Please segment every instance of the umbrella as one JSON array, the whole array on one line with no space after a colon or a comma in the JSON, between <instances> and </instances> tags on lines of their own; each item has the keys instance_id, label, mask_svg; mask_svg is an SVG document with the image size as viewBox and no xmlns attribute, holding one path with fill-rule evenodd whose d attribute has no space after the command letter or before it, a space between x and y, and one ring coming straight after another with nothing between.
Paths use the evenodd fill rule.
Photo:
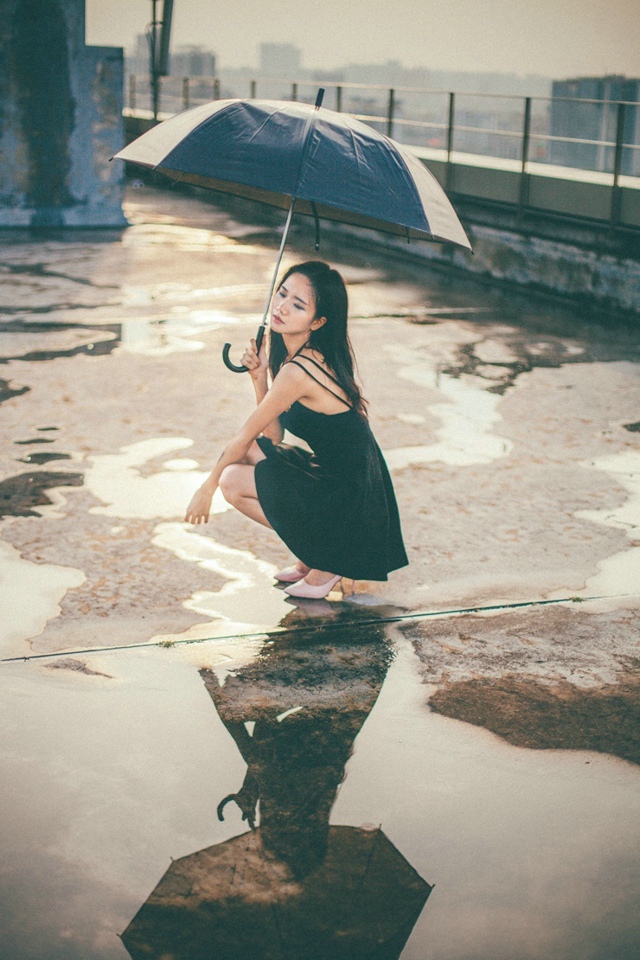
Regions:
<instances>
[{"instance_id":1,"label":"umbrella","mask_svg":"<svg viewBox=\"0 0 640 960\"><path fill-rule=\"evenodd\" d=\"M472 249L456 214L439 182L413 154L391 139L350 116L321 107L324 90L320 88L315 106L297 102L231 99L198 105L157 125L116 154L116 158L145 166L178 181L220 191L286 209L288 214L262 322L256 338L259 350L268 322L269 308L293 212L314 216L316 223L316 246L320 218L396 234L404 237L449 243ZM230 343L223 350L225 364L237 373L247 369L229 361Z\"/></svg>"},{"instance_id":2,"label":"umbrella","mask_svg":"<svg viewBox=\"0 0 640 960\"><path fill-rule=\"evenodd\" d=\"M222 722L235 741L248 766L241 790L224 798L217 808L220 821L228 803L234 799L252 830L174 861L121 936L132 960L350 960L398 960L432 889L379 828L329 824L331 810L356 737L378 698L392 655L381 625L358 630L351 617L345 628L326 636L287 636L266 647L259 660L220 680L212 670L199 671ZM283 624L300 621L297 609ZM260 826L254 827L259 802Z\"/></svg>"},{"instance_id":3,"label":"umbrella","mask_svg":"<svg viewBox=\"0 0 640 960\"><path fill-rule=\"evenodd\" d=\"M123 942L133 960L210 960L364 960L398 960L433 887L423 880L381 830L332 825L329 831L327 856L321 866L300 883L292 878L286 867L264 849L258 829L174 861L122 935Z\"/></svg>"}]
</instances>

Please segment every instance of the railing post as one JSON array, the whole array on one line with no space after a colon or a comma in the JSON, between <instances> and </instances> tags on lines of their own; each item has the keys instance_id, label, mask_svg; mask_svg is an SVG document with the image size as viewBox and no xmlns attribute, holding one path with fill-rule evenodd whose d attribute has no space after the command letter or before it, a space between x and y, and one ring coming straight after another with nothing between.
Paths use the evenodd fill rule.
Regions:
<instances>
[{"instance_id":1,"label":"railing post","mask_svg":"<svg viewBox=\"0 0 640 960\"><path fill-rule=\"evenodd\" d=\"M135 111L136 103L136 74L129 74L129 106L131 111Z\"/></svg>"},{"instance_id":2,"label":"railing post","mask_svg":"<svg viewBox=\"0 0 640 960\"><path fill-rule=\"evenodd\" d=\"M213 99L216 100L220 99L220 82L219 78L214 78L213 85Z\"/></svg>"},{"instance_id":3,"label":"railing post","mask_svg":"<svg viewBox=\"0 0 640 960\"><path fill-rule=\"evenodd\" d=\"M342 86L337 86L335 90L336 96L335 108L336 112L341 112L342 108Z\"/></svg>"},{"instance_id":4,"label":"railing post","mask_svg":"<svg viewBox=\"0 0 640 960\"><path fill-rule=\"evenodd\" d=\"M613 174L612 192L611 199L610 218L612 229L619 223L621 211L621 189L619 184L619 180L622 169L622 165L624 145L625 111L626 105L623 101L617 104L616 133Z\"/></svg>"},{"instance_id":5,"label":"railing post","mask_svg":"<svg viewBox=\"0 0 640 960\"><path fill-rule=\"evenodd\" d=\"M525 100L522 141L520 178L519 195L519 204L521 208L528 205L529 197L529 176L527 172L527 167L529 151L531 120L531 97L526 97Z\"/></svg>"},{"instance_id":6,"label":"railing post","mask_svg":"<svg viewBox=\"0 0 640 960\"><path fill-rule=\"evenodd\" d=\"M395 102L395 92L393 88L389 89L387 116L387 136L391 138L393 134L393 125Z\"/></svg>"},{"instance_id":7,"label":"railing post","mask_svg":"<svg viewBox=\"0 0 640 960\"><path fill-rule=\"evenodd\" d=\"M296 82L292 82L291 89L291 101L296 102L298 98L298 85Z\"/></svg>"},{"instance_id":8,"label":"railing post","mask_svg":"<svg viewBox=\"0 0 640 960\"><path fill-rule=\"evenodd\" d=\"M454 170L452 162L452 158L454 135L455 97L455 92L449 92L448 119L447 135L446 178L446 190L452 190L454 186Z\"/></svg>"},{"instance_id":9,"label":"railing post","mask_svg":"<svg viewBox=\"0 0 640 960\"><path fill-rule=\"evenodd\" d=\"M184 76L182 84L182 92L183 110L187 110L189 107L189 76Z\"/></svg>"},{"instance_id":10,"label":"railing post","mask_svg":"<svg viewBox=\"0 0 640 960\"><path fill-rule=\"evenodd\" d=\"M152 109L154 121L158 121L159 114L161 110L162 85L162 77L158 74L153 74L151 78L151 89Z\"/></svg>"},{"instance_id":11,"label":"railing post","mask_svg":"<svg viewBox=\"0 0 640 960\"><path fill-rule=\"evenodd\" d=\"M255 99L256 97L256 93L257 85L255 80L251 80L250 83L250 99Z\"/></svg>"}]
</instances>

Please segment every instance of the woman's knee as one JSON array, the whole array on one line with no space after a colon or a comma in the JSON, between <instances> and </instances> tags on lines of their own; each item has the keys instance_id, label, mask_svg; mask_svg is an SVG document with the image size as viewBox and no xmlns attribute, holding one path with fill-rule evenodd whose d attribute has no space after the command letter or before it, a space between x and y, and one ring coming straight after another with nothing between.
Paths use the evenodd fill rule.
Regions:
<instances>
[{"instance_id":1,"label":"woman's knee","mask_svg":"<svg viewBox=\"0 0 640 960\"><path fill-rule=\"evenodd\" d=\"M248 497L257 497L254 476L254 468L248 464L234 463L224 468L220 477L219 486L226 500L234 506L242 499Z\"/></svg>"},{"instance_id":2,"label":"woman's knee","mask_svg":"<svg viewBox=\"0 0 640 960\"><path fill-rule=\"evenodd\" d=\"M236 464L231 464L224 468L220 477L219 483L219 487L226 501L232 503L241 495L240 491L241 471L240 465Z\"/></svg>"}]
</instances>

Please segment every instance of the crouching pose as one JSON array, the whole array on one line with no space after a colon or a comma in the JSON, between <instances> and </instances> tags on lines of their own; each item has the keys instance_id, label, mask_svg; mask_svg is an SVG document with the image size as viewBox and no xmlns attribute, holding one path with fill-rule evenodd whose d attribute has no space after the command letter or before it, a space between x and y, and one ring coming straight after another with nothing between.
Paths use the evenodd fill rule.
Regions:
<instances>
[{"instance_id":1,"label":"crouching pose","mask_svg":"<svg viewBox=\"0 0 640 960\"><path fill-rule=\"evenodd\" d=\"M219 486L226 500L247 516L274 530L294 554L293 565L275 574L278 581L287 583L286 592L295 597L324 598L343 576L356 580L386 580L389 572L407 564L396 501L389 471L368 423L365 402L354 379L353 355L347 332L348 299L342 276L323 262L311 261L289 268L278 288L272 304L269 357L264 344L258 356L253 340L242 358L253 380L258 405L239 432L226 447L212 473L191 500L184 519L195 524L208 521L213 494ZM284 429L306 442L310 449L282 444Z\"/></svg>"}]
</instances>

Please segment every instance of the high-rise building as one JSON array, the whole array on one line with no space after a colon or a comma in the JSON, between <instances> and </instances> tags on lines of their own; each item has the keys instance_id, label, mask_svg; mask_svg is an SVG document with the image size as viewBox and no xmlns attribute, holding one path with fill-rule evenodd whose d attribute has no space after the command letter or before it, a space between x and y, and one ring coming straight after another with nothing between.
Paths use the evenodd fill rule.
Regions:
<instances>
[{"instance_id":1,"label":"high-rise building","mask_svg":"<svg viewBox=\"0 0 640 960\"><path fill-rule=\"evenodd\" d=\"M640 79L614 75L602 77L585 77L553 82L550 122L550 134L561 139L550 141L549 161L559 165L608 172L613 172L619 101L625 101L623 135L624 147L622 155L621 173L633 175L640 174Z\"/></svg>"}]
</instances>

